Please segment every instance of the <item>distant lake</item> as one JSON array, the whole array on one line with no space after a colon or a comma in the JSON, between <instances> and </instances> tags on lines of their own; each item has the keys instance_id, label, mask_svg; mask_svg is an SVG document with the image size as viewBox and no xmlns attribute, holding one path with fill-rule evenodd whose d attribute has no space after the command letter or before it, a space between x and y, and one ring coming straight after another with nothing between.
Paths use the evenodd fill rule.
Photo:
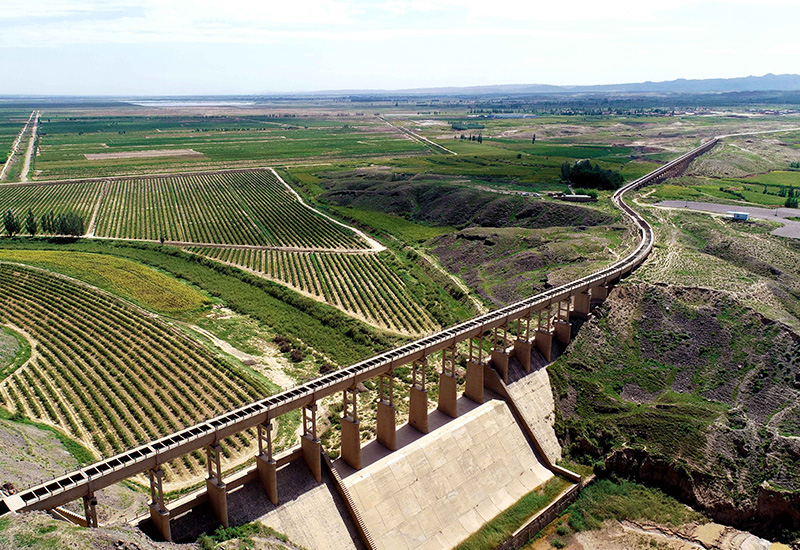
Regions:
<instances>
[{"instance_id":1,"label":"distant lake","mask_svg":"<svg viewBox=\"0 0 800 550\"><path fill-rule=\"evenodd\" d=\"M255 101L228 101L210 100L206 101L200 100L142 100L138 101L129 101L130 104L149 107L211 107L250 106L255 105Z\"/></svg>"}]
</instances>

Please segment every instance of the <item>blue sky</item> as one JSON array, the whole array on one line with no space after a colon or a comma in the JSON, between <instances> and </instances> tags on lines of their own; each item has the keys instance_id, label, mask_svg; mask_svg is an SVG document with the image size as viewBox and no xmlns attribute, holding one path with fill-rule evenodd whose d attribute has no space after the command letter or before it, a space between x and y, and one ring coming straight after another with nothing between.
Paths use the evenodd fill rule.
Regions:
<instances>
[{"instance_id":1,"label":"blue sky","mask_svg":"<svg viewBox=\"0 0 800 550\"><path fill-rule=\"evenodd\" d=\"M0 94L154 95L263 93L339 89L381 89L523 83L592 84L800 72L800 0L666 1L633 0L524 2L508 0L265 0L39 0L0 7L0 43L3 71Z\"/></svg>"}]
</instances>

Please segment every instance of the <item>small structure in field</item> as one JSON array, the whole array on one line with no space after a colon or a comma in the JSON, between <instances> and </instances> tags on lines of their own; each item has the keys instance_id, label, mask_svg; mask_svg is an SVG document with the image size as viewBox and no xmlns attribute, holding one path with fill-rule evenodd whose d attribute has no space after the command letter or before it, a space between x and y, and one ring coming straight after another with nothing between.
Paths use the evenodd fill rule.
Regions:
<instances>
[{"instance_id":1,"label":"small structure in field","mask_svg":"<svg viewBox=\"0 0 800 550\"><path fill-rule=\"evenodd\" d=\"M747 221L749 218L749 213L745 212L727 211L727 214L731 215L731 219L738 221Z\"/></svg>"},{"instance_id":2,"label":"small structure in field","mask_svg":"<svg viewBox=\"0 0 800 550\"><path fill-rule=\"evenodd\" d=\"M562 196L558 197L560 200L572 202L595 202L599 199L590 195L574 194L563 194Z\"/></svg>"}]
</instances>

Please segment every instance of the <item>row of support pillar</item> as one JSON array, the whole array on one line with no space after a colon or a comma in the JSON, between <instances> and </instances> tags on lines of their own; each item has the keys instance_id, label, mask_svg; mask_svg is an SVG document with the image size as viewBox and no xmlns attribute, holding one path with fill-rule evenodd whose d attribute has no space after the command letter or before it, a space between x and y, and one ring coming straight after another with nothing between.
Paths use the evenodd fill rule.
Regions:
<instances>
[{"instance_id":1,"label":"row of support pillar","mask_svg":"<svg viewBox=\"0 0 800 550\"><path fill-rule=\"evenodd\" d=\"M224 527L228 527L227 486L222 480L221 452L221 446L218 442L206 447L206 462L207 468L206 491L210 507L220 524ZM160 465L148 471L151 494L149 506L151 523L165 541L171 541L170 512L165 503L163 487L164 469ZM259 426L259 449L262 450L261 426ZM262 473L262 466L259 461L258 469L260 477ZM258 460L261 461L263 455L259 454ZM276 486L273 476L273 491ZM96 512L95 514L95 525L96 527Z\"/></svg>"},{"instance_id":2,"label":"row of support pillar","mask_svg":"<svg viewBox=\"0 0 800 550\"><path fill-rule=\"evenodd\" d=\"M573 296L571 300L554 304L536 312L536 329L532 330L533 316L516 320L516 339L509 345L509 325L494 327L492 337L493 345L489 360L503 380L507 382L509 361L512 354L519 360L526 371L530 372L532 347L536 347L548 362L552 359L552 340L554 335L563 344L569 344L571 329L570 318L587 318L594 303L607 299L609 286L603 285ZM341 425L341 458L354 469L361 469L361 447L357 387L344 389ZM390 370L380 375L378 382L377 423L377 441L391 452L397 449L396 426L396 407L394 403L394 371ZM209 504L221 525L228 528L227 489L222 479L221 445L216 443L206 447L207 476L206 487ZM273 456L272 423L270 419L257 426L258 436L257 470L259 479L269 499L274 505L278 505L277 463ZM428 420L427 359L423 358L412 363L408 424L423 434L429 431ZM321 443L317 435L317 404L311 403L302 408L303 434L301 438L302 455L318 483L322 480ZM443 350L439 387L438 410L452 418L457 418L457 401L456 348L452 346ZM466 365L465 396L478 403L484 402L484 334L470 339ZM165 540L171 541L170 514L164 500L163 484L164 470L159 466L149 471L151 491L150 516L155 527ZM97 498L91 493L83 498L87 525L97 527Z\"/></svg>"},{"instance_id":3,"label":"row of support pillar","mask_svg":"<svg viewBox=\"0 0 800 550\"><path fill-rule=\"evenodd\" d=\"M508 338L508 324L494 328L493 340L495 344L491 356L491 363L503 380L507 383L509 359L512 354L519 360L526 372L530 372L531 364L531 352L534 346L548 363L552 361L553 338L565 345L569 344L571 337L572 319L587 319L594 303L607 299L609 289L608 285L599 285L558 303L549 305L535 313L536 327L533 336L531 324L534 319L530 316L516 320L516 338L510 348ZM470 350L470 358L474 354Z\"/></svg>"}]
</instances>

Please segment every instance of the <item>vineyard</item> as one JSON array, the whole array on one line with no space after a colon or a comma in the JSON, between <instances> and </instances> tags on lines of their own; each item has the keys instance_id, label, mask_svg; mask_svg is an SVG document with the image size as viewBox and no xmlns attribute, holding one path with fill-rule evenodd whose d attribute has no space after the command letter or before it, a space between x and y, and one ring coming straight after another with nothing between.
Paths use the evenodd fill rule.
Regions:
<instances>
[{"instance_id":1,"label":"vineyard","mask_svg":"<svg viewBox=\"0 0 800 550\"><path fill-rule=\"evenodd\" d=\"M96 236L156 240L163 236L169 241L283 247L343 249L366 249L370 246L350 230L327 219L302 204L270 171L254 171L199 175L173 176L161 178L112 181L100 207L96 231Z\"/></svg>"},{"instance_id":2,"label":"vineyard","mask_svg":"<svg viewBox=\"0 0 800 550\"><path fill-rule=\"evenodd\" d=\"M0 382L0 396L3 406L26 417L57 426L105 457L201 421L205 418L259 398L269 391L265 384L245 373L236 371L224 361L173 328L118 299L87 285L36 269L0 262L0 298L5 306L0 313L0 323L9 324L30 335L35 342L31 360ZM203 457L196 452L170 464L168 475L182 477L200 471ZM228 439L227 453L250 445L247 433Z\"/></svg>"},{"instance_id":3,"label":"vineyard","mask_svg":"<svg viewBox=\"0 0 800 550\"><path fill-rule=\"evenodd\" d=\"M436 323L413 295L408 286L390 267L391 257L384 254L344 254L300 253L283 251L200 247L189 247L188 251L255 272L336 307L373 325L404 334L418 335L437 329Z\"/></svg>"},{"instance_id":4,"label":"vineyard","mask_svg":"<svg viewBox=\"0 0 800 550\"><path fill-rule=\"evenodd\" d=\"M94 235L100 237L199 243L260 246L265 247L338 250L368 250L371 245L351 230L328 219L303 204L269 171L250 171L94 182L0 186L0 213L10 209L17 217L24 216L30 207L37 219L46 213L74 212L83 218L87 229L96 210L97 216Z\"/></svg>"},{"instance_id":5,"label":"vineyard","mask_svg":"<svg viewBox=\"0 0 800 550\"><path fill-rule=\"evenodd\" d=\"M34 214L39 219L43 214L52 212L57 215L62 213L71 212L77 213L87 221L90 219L102 187L96 183L72 183L68 184L46 184L4 185L0 186L0 212L11 210L18 219L22 219L30 207Z\"/></svg>"}]
</instances>

